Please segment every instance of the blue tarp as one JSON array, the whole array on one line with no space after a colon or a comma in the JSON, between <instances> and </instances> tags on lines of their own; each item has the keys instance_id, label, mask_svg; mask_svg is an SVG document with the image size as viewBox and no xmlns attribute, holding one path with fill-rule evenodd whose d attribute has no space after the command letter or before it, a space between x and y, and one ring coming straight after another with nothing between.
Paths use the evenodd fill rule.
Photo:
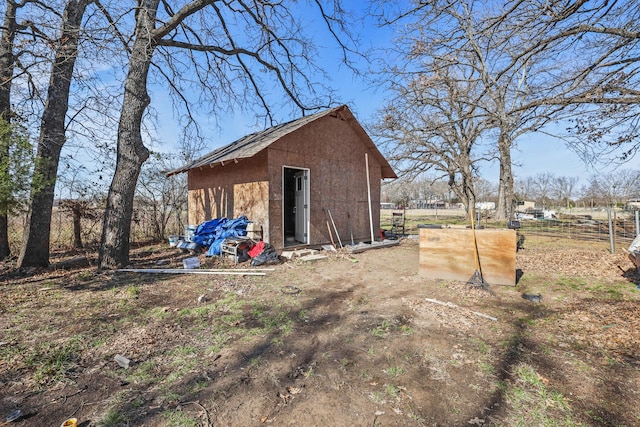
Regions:
<instances>
[{"instance_id":1,"label":"blue tarp","mask_svg":"<svg viewBox=\"0 0 640 427\"><path fill-rule=\"evenodd\" d=\"M241 216L235 219L219 218L203 222L196 229L194 234L191 238L192 241L199 244L204 247L208 247L207 256L221 255L221 244L226 238L230 238L242 236L247 236L246 227L249 221L246 216Z\"/></svg>"},{"instance_id":2,"label":"blue tarp","mask_svg":"<svg viewBox=\"0 0 640 427\"><path fill-rule=\"evenodd\" d=\"M229 220L226 218L218 218L212 220L206 221L202 223L198 226L194 232L193 236L191 237L191 241L199 244L204 247L210 247L220 233L220 226Z\"/></svg>"}]
</instances>

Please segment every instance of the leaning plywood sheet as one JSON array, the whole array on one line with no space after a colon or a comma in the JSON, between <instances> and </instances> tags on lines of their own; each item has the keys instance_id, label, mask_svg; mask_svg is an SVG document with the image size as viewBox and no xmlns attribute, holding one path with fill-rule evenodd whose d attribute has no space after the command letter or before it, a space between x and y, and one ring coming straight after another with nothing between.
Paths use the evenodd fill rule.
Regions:
<instances>
[{"instance_id":1,"label":"leaning plywood sheet","mask_svg":"<svg viewBox=\"0 0 640 427\"><path fill-rule=\"evenodd\" d=\"M432 229L422 228L420 232L420 255L419 259L421 275L434 279L454 280L467 281L474 275L476 268L474 249L473 231L469 229ZM515 285L516 273L516 230L492 230L482 229L476 231L478 250L482 275L485 282L491 285Z\"/></svg>"}]
</instances>

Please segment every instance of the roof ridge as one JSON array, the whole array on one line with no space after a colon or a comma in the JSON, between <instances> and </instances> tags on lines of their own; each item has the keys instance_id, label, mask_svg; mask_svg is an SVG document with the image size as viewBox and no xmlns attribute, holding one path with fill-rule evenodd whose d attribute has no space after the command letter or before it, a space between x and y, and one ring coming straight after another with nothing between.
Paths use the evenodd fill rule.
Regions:
<instances>
[{"instance_id":1,"label":"roof ridge","mask_svg":"<svg viewBox=\"0 0 640 427\"><path fill-rule=\"evenodd\" d=\"M166 173L167 176L181 173L193 168L210 165L219 161L222 162L242 158L251 157L261 151L275 141L280 138L319 118L345 107L346 105L326 109L307 116L303 116L289 121L272 126L263 130L246 135L230 143L216 149L178 168ZM247 152L238 156L229 158L234 152L238 152L247 147ZM259 149L253 150L249 149L255 144L259 145Z\"/></svg>"}]
</instances>

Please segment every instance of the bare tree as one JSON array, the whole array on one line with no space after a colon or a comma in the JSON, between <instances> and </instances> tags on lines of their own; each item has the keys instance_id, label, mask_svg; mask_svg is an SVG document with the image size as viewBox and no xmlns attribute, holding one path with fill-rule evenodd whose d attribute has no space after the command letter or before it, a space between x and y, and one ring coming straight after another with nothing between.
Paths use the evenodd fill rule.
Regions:
<instances>
[{"instance_id":1,"label":"bare tree","mask_svg":"<svg viewBox=\"0 0 640 427\"><path fill-rule=\"evenodd\" d=\"M580 179L577 177L557 176L554 180L552 184L552 193L553 197L559 204L564 202L567 209L571 208L570 204L574 195L576 185Z\"/></svg>"},{"instance_id":2,"label":"bare tree","mask_svg":"<svg viewBox=\"0 0 640 427\"><path fill-rule=\"evenodd\" d=\"M640 195L640 171L636 169L621 169L623 170L618 170L607 175L608 181L613 183L615 186L613 194L619 204L623 204L627 199L636 198Z\"/></svg>"},{"instance_id":3,"label":"bare tree","mask_svg":"<svg viewBox=\"0 0 640 427\"><path fill-rule=\"evenodd\" d=\"M511 151L520 135L532 132L550 132L545 128L550 122L575 119L577 135L572 142L574 147L582 147L584 153L595 154L595 142L606 141L605 148L628 147L621 157L628 159L637 149L638 115L636 111L640 93L637 67L639 32L634 30L634 24L640 16L640 5L626 2L600 3L595 5L585 1L558 0L547 2L512 0L503 5L489 2L443 1L408 3L402 2L380 2L379 16L384 24L403 24L399 47L416 64L415 73L431 74L435 69L435 59L447 54L458 62L458 66L473 69L484 94L475 101L482 111L479 115L490 122L493 128L500 160L500 189L497 217L512 215L514 201ZM599 115L600 121L584 115L589 112ZM571 61L562 59L571 54Z\"/></svg>"},{"instance_id":4,"label":"bare tree","mask_svg":"<svg viewBox=\"0 0 640 427\"><path fill-rule=\"evenodd\" d=\"M608 156L617 154L619 160L628 161L640 148L638 141L639 130L638 109L640 98L640 84L638 63L640 59L640 33L636 24L640 18L640 5L635 2L618 1L593 3L586 1L555 0L550 2L527 2L515 0L507 3L500 13L487 20L489 28L507 34L530 34L530 41L519 48L516 58L528 58L535 63L547 62L553 59L556 65L548 69L540 76L545 84L537 87L537 92L533 98L518 107L518 111L534 110L541 106L552 106L562 110L561 117L569 120L573 125L567 134L554 136L565 138L575 150L591 163L604 161Z\"/></svg>"},{"instance_id":5,"label":"bare tree","mask_svg":"<svg viewBox=\"0 0 640 427\"><path fill-rule=\"evenodd\" d=\"M62 16L60 37L56 40L56 55L52 65L46 103L43 111L37 150L31 196L31 202L24 239L18 262L18 267L31 266L47 266L49 262L49 252L51 217L56 179L61 150L65 140L65 129L70 87L77 55L81 23L87 6L93 0L68 0Z\"/></svg>"},{"instance_id":6,"label":"bare tree","mask_svg":"<svg viewBox=\"0 0 640 427\"><path fill-rule=\"evenodd\" d=\"M97 207L101 205L100 201L104 196L99 185L95 182L86 178L89 174L87 168L82 164L74 164L69 159L65 159L64 166L57 177L58 206L61 211L71 214L73 225L73 245L74 249L80 249L84 247L83 235L88 234L87 230L83 228L83 222L90 221L91 226L96 224L102 217L101 211Z\"/></svg>"},{"instance_id":7,"label":"bare tree","mask_svg":"<svg viewBox=\"0 0 640 427\"><path fill-rule=\"evenodd\" d=\"M548 172L536 174L534 178L535 192L535 197L538 204L544 208L548 208L550 204L551 200L551 195L553 183L555 179L555 174Z\"/></svg>"},{"instance_id":8,"label":"bare tree","mask_svg":"<svg viewBox=\"0 0 640 427\"><path fill-rule=\"evenodd\" d=\"M582 185L579 191L580 197L579 201L584 208L589 208L593 209L598 206L603 206L607 204L603 201L599 186L596 180L591 176L587 184Z\"/></svg>"},{"instance_id":9,"label":"bare tree","mask_svg":"<svg viewBox=\"0 0 640 427\"><path fill-rule=\"evenodd\" d=\"M302 24L292 12L290 4L257 2L223 2L212 0L192 0L175 12L167 3L162 3L163 9L159 10L160 0L141 0L135 14L135 31L130 56L118 131L118 148L116 168L108 195L99 256L99 268L110 268L128 264L130 227L135 189L141 167L150 154L141 137L141 121L151 99L147 91L147 81L151 67L161 76L165 76L170 87L188 113L190 106L180 84L189 80L182 78L188 72L195 79L205 101L211 102L212 108L218 105L257 105L270 123L274 119L273 106L282 104L283 98L303 112L320 105L314 99L308 100L304 96L313 95L313 84L309 79L314 63L309 39L305 38ZM319 16L327 22L331 34L337 38L337 32L344 29L334 15L328 15L320 1L315 1ZM163 61L166 67L155 66L154 59ZM268 94L277 89L281 92L274 97Z\"/></svg>"},{"instance_id":10,"label":"bare tree","mask_svg":"<svg viewBox=\"0 0 640 427\"><path fill-rule=\"evenodd\" d=\"M475 181L474 186L476 193L478 199L484 202L489 201L496 201L498 196L497 187L494 183L486 179L479 178Z\"/></svg>"},{"instance_id":11,"label":"bare tree","mask_svg":"<svg viewBox=\"0 0 640 427\"><path fill-rule=\"evenodd\" d=\"M413 64L409 79L418 80L417 75L425 79L442 74L445 69L458 71L447 74L459 86L459 90L443 96L443 91L431 101L430 105L440 105L449 110L464 108L464 114L457 117L459 123L473 123L474 128L473 139L485 138L495 138L494 149L499 160L500 180L496 218L503 219L513 214L514 199L511 151L518 137L542 126L548 121L551 107L539 105L537 109L521 109L522 105L531 101L534 92L533 81L528 75L542 67L532 62L533 54L518 57L516 45L528 46L531 42L523 31L511 34L483 25L483 21L496 13L496 5L479 2L463 1L452 2L445 1L423 3L407 6L403 4L394 8L385 3L381 15L384 23L402 23L408 20L409 24L405 26L396 49L400 49L406 61ZM456 193L464 200L473 196L472 188L468 187L467 191ZM454 165L460 174L470 176L464 165ZM395 74L400 67L396 66L389 69ZM424 162L433 162L429 157L423 157ZM391 17L386 15L387 10L393 10ZM494 155L488 155L483 160L490 160ZM447 122L453 126L454 120ZM483 159L476 157L475 162Z\"/></svg>"},{"instance_id":12,"label":"bare tree","mask_svg":"<svg viewBox=\"0 0 640 427\"><path fill-rule=\"evenodd\" d=\"M187 210L187 184L185 175L181 174L166 178L165 171L174 169L179 166L169 156L154 152L143 166L136 192L136 204L151 212L151 223L152 237L157 241L164 239L168 234L168 230L172 221L177 225L173 232L178 232L181 228L181 214Z\"/></svg>"},{"instance_id":13,"label":"bare tree","mask_svg":"<svg viewBox=\"0 0 640 427\"><path fill-rule=\"evenodd\" d=\"M10 153L11 147L10 128L12 120L11 101L11 89L16 58L14 54L15 40L19 27L16 16L18 9L23 5L13 0L7 0L4 12L4 16L0 41L0 120L3 130L0 142L0 158L4 160L0 164L0 175L5 176L10 175L9 166ZM0 209L0 260L7 258L10 254L10 250L8 238L8 209Z\"/></svg>"},{"instance_id":14,"label":"bare tree","mask_svg":"<svg viewBox=\"0 0 640 427\"><path fill-rule=\"evenodd\" d=\"M399 207L405 207L409 206L410 202L418 197L414 183L403 179L398 179L391 182L383 183L383 190L387 199Z\"/></svg>"},{"instance_id":15,"label":"bare tree","mask_svg":"<svg viewBox=\"0 0 640 427\"><path fill-rule=\"evenodd\" d=\"M436 179L445 178L451 190L467 207L475 205L475 195L473 184L476 178L476 164L485 159L477 146L486 127L486 122L478 118L477 105L478 87L472 71L458 66L458 62L445 57L431 60L430 72L394 69L392 88L395 95L381 111L382 120L373 128L373 132L382 142L388 156L402 175L410 179L426 172L436 173ZM412 55L426 54L426 46L418 44L411 49Z\"/></svg>"},{"instance_id":16,"label":"bare tree","mask_svg":"<svg viewBox=\"0 0 640 427\"><path fill-rule=\"evenodd\" d=\"M82 236L83 232L82 225L82 220L87 219L95 221L101 217L96 210L94 201L90 199L65 199L60 200L59 207L62 210L70 213L72 218L73 230L73 249L82 249L84 246Z\"/></svg>"},{"instance_id":17,"label":"bare tree","mask_svg":"<svg viewBox=\"0 0 640 427\"><path fill-rule=\"evenodd\" d=\"M467 65L475 68L482 82L484 96L478 100L480 106L484 111L484 115L494 129L499 161L499 187L496 219L512 218L515 210L514 183L512 152L520 136L541 129L561 112L567 105L561 106L535 103L539 98L549 96L548 81L545 76L557 68L556 62L550 60L551 53L538 45L538 34L535 30L524 27L510 27L504 28L500 25L486 25L481 22L494 22L493 14L497 13L501 18L500 9L495 10L491 4L473 2L461 2L455 7L446 7L437 13L447 16L461 35L456 42L462 50L470 49L472 59ZM509 19L517 20L516 16L508 14Z\"/></svg>"},{"instance_id":18,"label":"bare tree","mask_svg":"<svg viewBox=\"0 0 640 427\"><path fill-rule=\"evenodd\" d=\"M580 190L582 202L585 206L596 207L610 207L624 204L626 200L638 197L638 188L640 188L640 171L628 169L621 170L604 174L592 175L587 183Z\"/></svg>"},{"instance_id":19,"label":"bare tree","mask_svg":"<svg viewBox=\"0 0 640 427\"><path fill-rule=\"evenodd\" d=\"M519 202L533 199L535 190L535 181L533 177L528 176L522 179L517 179L514 184L514 196Z\"/></svg>"}]
</instances>

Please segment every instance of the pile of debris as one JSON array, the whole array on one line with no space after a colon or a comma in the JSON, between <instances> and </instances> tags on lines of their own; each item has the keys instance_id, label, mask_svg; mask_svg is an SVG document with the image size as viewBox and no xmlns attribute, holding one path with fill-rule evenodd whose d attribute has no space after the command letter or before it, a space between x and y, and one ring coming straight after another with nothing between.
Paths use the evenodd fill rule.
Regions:
<instances>
[{"instance_id":1,"label":"pile of debris","mask_svg":"<svg viewBox=\"0 0 640 427\"><path fill-rule=\"evenodd\" d=\"M640 235L638 235L632 242L628 249L629 257L634 264L637 268L638 269L638 273L640 273Z\"/></svg>"},{"instance_id":2,"label":"pile of debris","mask_svg":"<svg viewBox=\"0 0 640 427\"><path fill-rule=\"evenodd\" d=\"M241 216L230 220L224 217L213 219L199 224L191 236L186 236L177 244L177 248L189 250L196 252L200 252L206 249L206 256L213 256L221 254L221 246L225 239L238 237L247 235L247 225L252 222L245 216Z\"/></svg>"},{"instance_id":3,"label":"pile of debris","mask_svg":"<svg viewBox=\"0 0 640 427\"><path fill-rule=\"evenodd\" d=\"M185 251L189 251L196 255L205 252L207 257L216 256L231 256L235 263L244 262L250 260L252 266L275 264L280 261L277 252L273 246L261 240L255 240L255 226L245 215L234 219L228 219L224 217L206 221L198 225L191 235L180 236L178 242L174 246ZM198 268L198 265L187 266L185 263L185 268ZM249 238L248 233L253 233Z\"/></svg>"}]
</instances>

